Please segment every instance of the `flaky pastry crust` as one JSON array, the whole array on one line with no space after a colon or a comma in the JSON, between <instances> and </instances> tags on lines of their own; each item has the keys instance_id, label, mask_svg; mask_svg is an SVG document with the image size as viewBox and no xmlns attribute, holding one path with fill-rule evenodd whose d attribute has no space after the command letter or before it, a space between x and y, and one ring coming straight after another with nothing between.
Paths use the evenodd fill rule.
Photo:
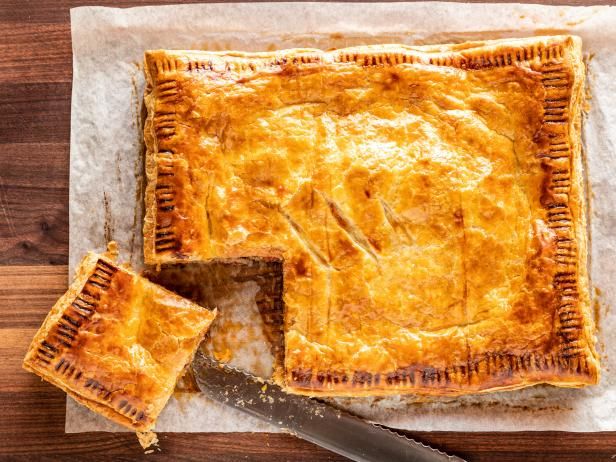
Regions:
<instances>
[{"instance_id":1,"label":"flaky pastry crust","mask_svg":"<svg viewBox=\"0 0 616 462\"><path fill-rule=\"evenodd\" d=\"M159 414L172 394L177 380L193 356L216 314L148 281L116 263L106 255L90 253L82 261L78 268L74 282L53 307L31 344L24 361L23 367L63 390L81 404L117 423L136 431L147 431L152 429Z\"/></svg>"},{"instance_id":2,"label":"flaky pastry crust","mask_svg":"<svg viewBox=\"0 0 616 462\"><path fill-rule=\"evenodd\" d=\"M580 39L568 35L420 47L390 45L358 47L326 52L306 48L263 53L149 50L145 55L147 121L145 127L147 179L144 249L146 263L155 264L219 258L262 257L283 259L285 315L284 383L291 391L315 395L378 395L394 393L449 395L517 388L540 383L574 387L597 383L599 371L588 291L586 219L580 143L580 111L584 79Z\"/></svg>"}]
</instances>

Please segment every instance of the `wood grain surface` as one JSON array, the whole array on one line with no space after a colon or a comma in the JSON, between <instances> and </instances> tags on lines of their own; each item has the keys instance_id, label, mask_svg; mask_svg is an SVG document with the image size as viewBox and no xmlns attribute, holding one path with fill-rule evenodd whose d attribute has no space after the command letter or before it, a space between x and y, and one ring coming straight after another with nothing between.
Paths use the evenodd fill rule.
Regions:
<instances>
[{"instance_id":1,"label":"wood grain surface","mask_svg":"<svg viewBox=\"0 0 616 462\"><path fill-rule=\"evenodd\" d=\"M270 434L160 434L162 451L145 456L133 435L106 433L64 434L65 398L63 393L21 369L21 360L34 333L55 301L66 288L68 251L68 173L72 63L69 12L70 7L89 4L124 7L158 3L164 4L172 1L136 1L0 0L0 460L111 460L158 459L224 461L336 461L345 459L288 435ZM616 433L519 432L515 433L488 433L414 432L410 436L473 461L606 461L616 459ZM580 1L549 2L555 4L586 5L590 2ZM609 0L591 2L595 4L615 3Z\"/></svg>"}]
</instances>

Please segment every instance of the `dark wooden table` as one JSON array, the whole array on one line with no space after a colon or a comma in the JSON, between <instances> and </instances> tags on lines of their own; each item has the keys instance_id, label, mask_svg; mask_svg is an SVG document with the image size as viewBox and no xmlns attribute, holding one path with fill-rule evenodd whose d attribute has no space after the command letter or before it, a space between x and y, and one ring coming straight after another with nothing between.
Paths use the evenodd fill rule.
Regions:
<instances>
[{"instance_id":1,"label":"dark wooden table","mask_svg":"<svg viewBox=\"0 0 616 462\"><path fill-rule=\"evenodd\" d=\"M91 2L61 0L0 0L0 459L130 460L143 457L154 459L226 461L328 461L344 459L291 436L275 434L160 434L162 452L145 457L134 435L106 433L64 434L65 394L21 369L21 362L28 344L51 306L67 286L68 234L68 178L71 86L72 68L69 8L86 4L121 6L169 2L100 0ZM414 432L412 436L447 451L461 455L473 461L520 461L524 460L593 461L616 459L616 433L574 433L552 432L486 433ZM584 5L592 2L574 1L567 4Z\"/></svg>"}]
</instances>

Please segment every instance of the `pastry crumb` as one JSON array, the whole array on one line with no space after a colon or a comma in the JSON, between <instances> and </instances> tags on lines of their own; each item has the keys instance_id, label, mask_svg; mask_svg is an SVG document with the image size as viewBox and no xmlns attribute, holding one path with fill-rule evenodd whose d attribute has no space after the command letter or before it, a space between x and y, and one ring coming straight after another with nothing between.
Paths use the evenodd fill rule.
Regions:
<instances>
[{"instance_id":1,"label":"pastry crumb","mask_svg":"<svg viewBox=\"0 0 616 462\"><path fill-rule=\"evenodd\" d=\"M117 261L119 254L119 249L117 243L117 242L112 240L107 243L107 251L103 254L113 261Z\"/></svg>"},{"instance_id":2,"label":"pastry crumb","mask_svg":"<svg viewBox=\"0 0 616 462\"><path fill-rule=\"evenodd\" d=\"M136 432L137 437L140 444L145 451L145 455L154 452L155 448L160 450L158 445L159 441L157 436L155 432L151 431L145 432Z\"/></svg>"}]
</instances>

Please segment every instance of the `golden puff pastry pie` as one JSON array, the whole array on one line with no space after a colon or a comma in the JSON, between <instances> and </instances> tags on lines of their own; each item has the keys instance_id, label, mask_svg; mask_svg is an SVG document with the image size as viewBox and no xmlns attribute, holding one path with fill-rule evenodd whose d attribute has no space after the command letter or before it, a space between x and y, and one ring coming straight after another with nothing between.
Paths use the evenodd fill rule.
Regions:
<instances>
[{"instance_id":1,"label":"golden puff pastry pie","mask_svg":"<svg viewBox=\"0 0 616 462\"><path fill-rule=\"evenodd\" d=\"M216 315L216 311L210 311L148 281L114 262L109 256L89 253L79 265L74 282L54 306L32 341L24 362L23 367L63 390L78 402L115 422L136 431L150 431L173 391L177 380L183 372Z\"/></svg>"},{"instance_id":2,"label":"golden puff pastry pie","mask_svg":"<svg viewBox=\"0 0 616 462\"><path fill-rule=\"evenodd\" d=\"M278 259L283 262L285 350L283 380L290 391L314 395L379 395L405 393L451 395L518 388L539 383L576 387L598 382L599 367L589 300L585 206L580 138L584 74L580 39L569 35L415 47L396 45L366 46L330 51L296 49L262 53L151 50L145 54L147 120L145 127L147 184L144 232L146 262L154 264L246 257Z\"/></svg>"}]
</instances>

